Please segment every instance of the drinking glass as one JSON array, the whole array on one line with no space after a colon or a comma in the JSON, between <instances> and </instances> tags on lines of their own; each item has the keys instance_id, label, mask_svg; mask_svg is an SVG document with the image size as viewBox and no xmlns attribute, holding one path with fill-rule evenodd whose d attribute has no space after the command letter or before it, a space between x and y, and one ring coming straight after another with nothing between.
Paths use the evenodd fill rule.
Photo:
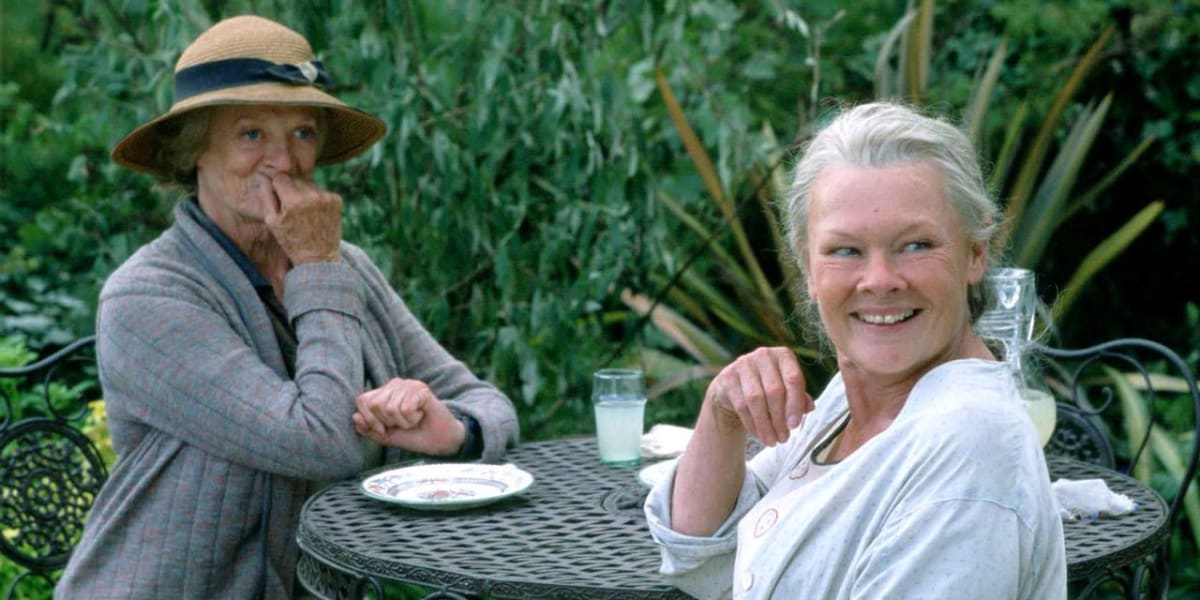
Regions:
<instances>
[{"instance_id":1,"label":"drinking glass","mask_svg":"<svg viewBox=\"0 0 1200 600\"><path fill-rule=\"evenodd\" d=\"M1032 339L1037 303L1034 272L1028 269L1007 267L989 269L987 280L993 301L976 322L976 330L985 338L1000 342L1004 360L1013 372L1023 401L1038 434L1040 442L1044 446L1052 436L1056 423L1056 409L1055 400L1038 377L1032 360L1026 354Z\"/></svg>"},{"instance_id":2,"label":"drinking glass","mask_svg":"<svg viewBox=\"0 0 1200 600\"><path fill-rule=\"evenodd\" d=\"M976 327L980 334L1003 343L1004 359L1011 361L1025 349L1025 345L1031 340L1035 319L1037 302L1034 272L1028 269L1007 267L989 269L986 281L992 296L992 302L977 320Z\"/></svg>"},{"instance_id":3,"label":"drinking glass","mask_svg":"<svg viewBox=\"0 0 1200 600\"><path fill-rule=\"evenodd\" d=\"M644 408L646 400L645 384L643 372L633 369L601 369L594 374L592 397L595 413L598 448L601 461L607 464L626 466L637 465L640 461L640 445L644 421Z\"/></svg>"}]
</instances>

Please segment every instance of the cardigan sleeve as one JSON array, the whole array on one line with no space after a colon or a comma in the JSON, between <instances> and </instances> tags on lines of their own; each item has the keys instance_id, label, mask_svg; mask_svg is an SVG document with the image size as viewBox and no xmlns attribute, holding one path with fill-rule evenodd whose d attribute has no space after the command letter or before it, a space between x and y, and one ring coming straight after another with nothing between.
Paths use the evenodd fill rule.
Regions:
<instances>
[{"instance_id":1,"label":"cardigan sleeve","mask_svg":"<svg viewBox=\"0 0 1200 600\"><path fill-rule=\"evenodd\" d=\"M747 469L737 500L729 516L718 527L711 537L698 537L678 533L671 528L671 498L676 471L677 462L665 477L656 484L647 497L644 507L648 527L653 538L659 545L662 559L660 571L665 581L698 598L705 599L730 598L737 543L737 524L767 492L767 487L752 469ZM776 454L776 448L768 448L759 454Z\"/></svg>"},{"instance_id":2,"label":"cardigan sleeve","mask_svg":"<svg viewBox=\"0 0 1200 600\"><path fill-rule=\"evenodd\" d=\"M707 599L731 598L733 583L733 560L737 553L738 537L738 523L769 490L755 468L756 464L775 464L782 445L761 450L750 463L732 511L710 536L684 535L671 528L671 498L678 461L650 492L643 507L650 534L659 545L662 561L659 571L668 583L698 598Z\"/></svg>"},{"instance_id":3,"label":"cardigan sleeve","mask_svg":"<svg viewBox=\"0 0 1200 600\"><path fill-rule=\"evenodd\" d=\"M492 384L475 376L467 366L448 352L417 319L400 296L388 283L380 271L358 247L343 242L343 255L359 272L368 286L368 311L377 311L387 315L379 320L386 323L392 331L379 332L394 355L401 371L394 376L421 380L426 383L438 398L444 401L456 412L468 415L479 424L482 441L482 460L489 462L499 461L507 449L519 442L519 428L517 415L510 399Z\"/></svg>"},{"instance_id":4,"label":"cardigan sleeve","mask_svg":"<svg viewBox=\"0 0 1200 600\"><path fill-rule=\"evenodd\" d=\"M680 534L671 528L670 506L676 467L649 492L644 508L650 533L659 546L662 559L660 570L667 582L698 598L731 598L737 547L737 528L740 521L764 497L779 478L785 465L793 462L797 453L802 452L811 445L813 436L833 419L845 406L840 377L835 377L817 401L817 411L806 416L799 427L793 430L787 442L763 449L747 462L746 475L731 513L710 537L697 537Z\"/></svg>"},{"instance_id":5,"label":"cardigan sleeve","mask_svg":"<svg viewBox=\"0 0 1200 600\"><path fill-rule=\"evenodd\" d=\"M361 316L363 309L362 286L352 269L341 263L318 263L298 266L287 274L285 300L298 337L296 377L291 381L266 364L238 331L201 280L168 265L140 263L115 275L103 291L97 318L97 348L100 370L111 417L132 422L124 431L135 432L149 428L174 437L205 452L254 469L305 479L334 479L358 472L363 463L362 443L353 429L354 400L363 380Z\"/></svg>"}]
</instances>

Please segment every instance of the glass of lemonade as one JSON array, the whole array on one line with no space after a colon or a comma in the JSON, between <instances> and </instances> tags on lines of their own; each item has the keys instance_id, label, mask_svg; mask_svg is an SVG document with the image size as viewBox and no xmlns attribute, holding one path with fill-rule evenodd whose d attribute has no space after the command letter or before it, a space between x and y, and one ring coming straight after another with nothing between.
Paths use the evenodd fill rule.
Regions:
<instances>
[{"instance_id":1,"label":"glass of lemonade","mask_svg":"<svg viewBox=\"0 0 1200 600\"><path fill-rule=\"evenodd\" d=\"M646 397L644 376L641 371L633 369L601 369L594 374L592 397L595 413L598 448L601 461L608 464L626 466L640 464L640 445L643 428Z\"/></svg>"},{"instance_id":2,"label":"glass of lemonade","mask_svg":"<svg viewBox=\"0 0 1200 600\"><path fill-rule=\"evenodd\" d=\"M1053 434L1056 424L1056 405L1055 400L1049 392L1031 387L1025 387L1020 390L1021 397L1038 433L1040 444L1044 447L1049 441Z\"/></svg>"},{"instance_id":3,"label":"glass of lemonade","mask_svg":"<svg viewBox=\"0 0 1200 600\"><path fill-rule=\"evenodd\" d=\"M1056 423L1056 405L1053 397L1038 380L1029 353L1038 305L1034 271L1020 268L991 268L986 279L992 295L990 307L980 315L975 324L976 330L983 336L1000 344L1000 358L1008 363L1016 379L1022 399L1044 447L1052 436Z\"/></svg>"}]
</instances>

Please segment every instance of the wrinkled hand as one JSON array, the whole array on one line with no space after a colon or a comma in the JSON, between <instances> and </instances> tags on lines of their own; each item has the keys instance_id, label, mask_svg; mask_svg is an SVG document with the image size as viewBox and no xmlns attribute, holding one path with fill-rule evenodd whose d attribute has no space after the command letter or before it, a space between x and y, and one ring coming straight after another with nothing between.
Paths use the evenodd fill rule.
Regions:
<instances>
[{"instance_id":1,"label":"wrinkled hand","mask_svg":"<svg viewBox=\"0 0 1200 600\"><path fill-rule=\"evenodd\" d=\"M801 423L803 416L814 408L813 398L806 392L804 375L794 354L785 347L758 348L738 358L719 372L707 389L705 401L721 426L727 430L740 428L769 446L787 441L790 431Z\"/></svg>"},{"instance_id":2,"label":"wrinkled hand","mask_svg":"<svg viewBox=\"0 0 1200 600\"><path fill-rule=\"evenodd\" d=\"M394 447L429 455L454 455L460 451L466 435L465 427L433 393L426 384L418 380L394 378L381 387L362 393L356 400L357 413L352 416L357 432L385 446Z\"/></svg>"},{"instance_id":3,"label":"wrinkled hand","mask_svg":"<svg viewBox=\"0 0 1200 600\"><path fill-rule=\"evenodd\" d=\"M311 182L280 173L271 178L271 187L278 202L266 202L265 224L294 265L324 261L329 262L338 261L340 257L342 199L338 194L321 189Z\"/></svg>"}]
</instances>

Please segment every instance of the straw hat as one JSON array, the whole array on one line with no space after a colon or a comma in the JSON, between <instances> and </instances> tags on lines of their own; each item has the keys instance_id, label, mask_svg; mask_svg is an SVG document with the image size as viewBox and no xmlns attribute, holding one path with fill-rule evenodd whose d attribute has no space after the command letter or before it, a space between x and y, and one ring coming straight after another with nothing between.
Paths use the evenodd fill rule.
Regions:
<instances>
[{"instance_id":1,"label":"straw hat","mask_svg":"<svg viewBox=\"0 0 1200 600\"><path fill-rule=\"evenodd\" d=\"M238 16L221 21L203 33L182 53L175 67L175 102L168 112L136 128L115 145L111 154L114 161L129 169L162 176L170 171L156 157L158 128L184 114L204 106L261 104L312 106L325 108L327 131L316 165L332 164L357 156L386 134L386 125L378 118L348 106L320 89L330 81L305 38L294 31L270 20L255 16Z\"/></svg>"}]
</instances>

